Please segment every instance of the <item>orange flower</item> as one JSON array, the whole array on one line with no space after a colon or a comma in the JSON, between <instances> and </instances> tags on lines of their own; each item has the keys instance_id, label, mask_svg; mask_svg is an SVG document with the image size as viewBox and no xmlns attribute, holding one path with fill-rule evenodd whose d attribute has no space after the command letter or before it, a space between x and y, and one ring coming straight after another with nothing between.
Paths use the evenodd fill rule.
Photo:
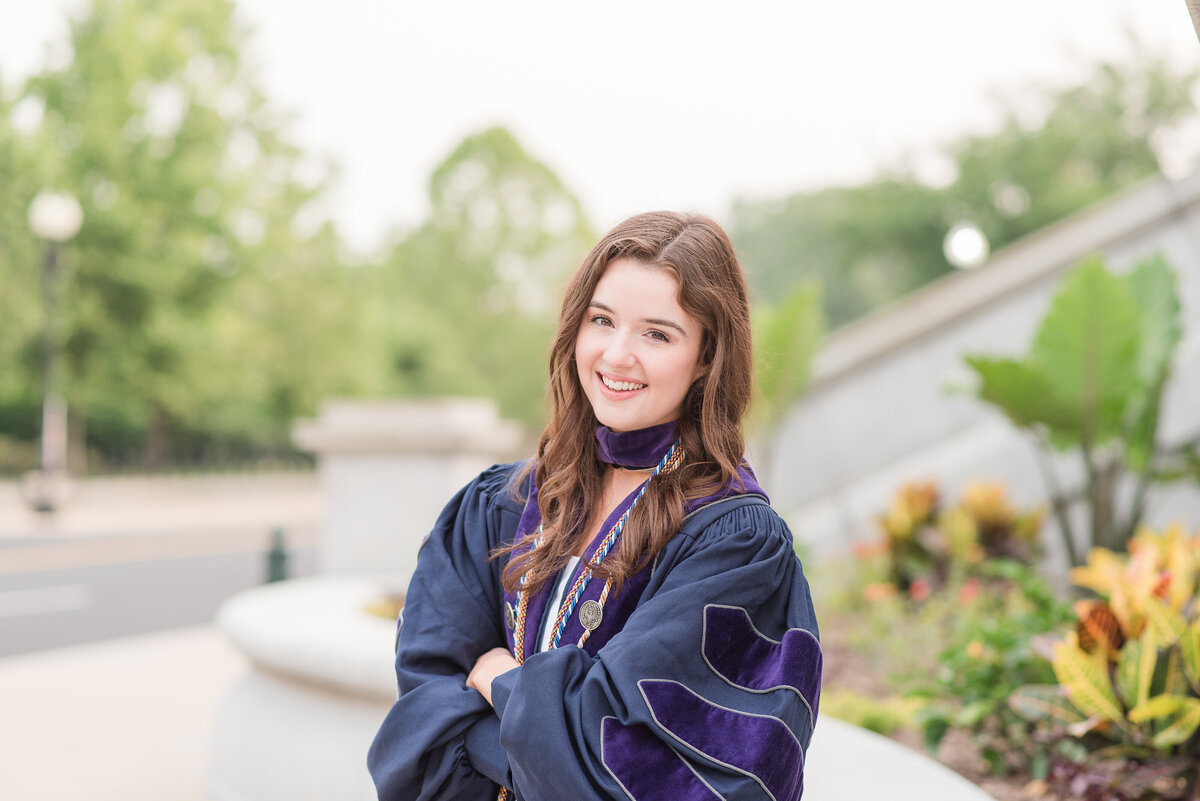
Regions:
<instances>
[{"instance_id":1,"label":"orange flower","mask_svg":"<svg viewBox=\"0 0 1200 801\"><path fill-rule=\"evenodd\" d=\"M983 657L984 653L984 646L977 640L973 640L968 644L966 649L968 656L974 659L979 659Z\"/></svg>"},{"instance_id":2,"label":"orange flower","mask_svg":"<svg viewBox=\"0 0 1200 801\"><path fill-rule=\"evenodd\" d=\"M887 553L888 547L886 540L877 540L866 542L856 542L852 544L852 551L854 556L859 559L868 559Z\"/></svg>"},{"instance_id":3,"label":"orange flower","mask_svg":"<svg viewBox=\"0 0 1200 801\"><path fill-rule=\"evenodd\" d=\"M864 588L863 593L864 599L870 602L875 602L894 598L896 594L896 588L894 584L888 582L884 583L873 583L869 584Z\"/></svg>"}]
</instances>

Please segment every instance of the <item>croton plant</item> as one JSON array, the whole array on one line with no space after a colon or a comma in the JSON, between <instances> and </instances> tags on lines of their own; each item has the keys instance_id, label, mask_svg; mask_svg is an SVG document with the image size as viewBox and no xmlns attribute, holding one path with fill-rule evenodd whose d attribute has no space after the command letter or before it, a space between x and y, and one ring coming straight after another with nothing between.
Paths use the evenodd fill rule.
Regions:
<instances>
[{"instance_id":1,"label":"croton plant","mask_svg":"<svg viewBox=\"0 0 1200 801\"><path fill-rule=\"evenodd\" d=\"M1024 686L1011 696L1010 705L1017 714L1039 724L1045 737L1067 747L1059 751L1073 758L1061 759L1054 773L1073 797L1088 799L1200 799L1200 621L1198 582L1200 578L1200 536L1189 536L1178 525L1160 533L1144 530L1130 541L1128 555L1093 548L1086 564L1071 571L1072 582L1097 596L1075 603L1075 628L1046 647L1058 684Z\"/></svg>"},{"instance_id":2,"label":"croton plant","mask_svg":"<svg viewBox=\"0 0 1200 801\"><path fill-rule=\"evenodd\" d=\"M876 518L882 537L876 546L858 550L867 556L882 555L886 560L886 574L891 586L919 601L925 593L913 592L919 588L936 589L941 587L956 566L969 569L993 558L1008 558L1029 564L1038 552L1038 535L1043 516L1043 509L1018 509L1011 501L1004 484L972 481L966 485L958 504L943 509L941 491L935 482L914 481L902 485L893 497L885 513Z\"/></svg>"}]
</instances>

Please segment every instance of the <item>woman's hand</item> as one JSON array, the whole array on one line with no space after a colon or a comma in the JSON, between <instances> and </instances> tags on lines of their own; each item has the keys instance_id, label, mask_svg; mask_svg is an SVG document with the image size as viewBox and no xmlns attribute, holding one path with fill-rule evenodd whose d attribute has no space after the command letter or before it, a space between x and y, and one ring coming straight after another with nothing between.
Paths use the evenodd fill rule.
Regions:
<instances>
[{"instance_id":1,"label":"woman's hand","mask_svg":"<svg viewBox=\"0 0 1200 801\"><path fill-rule=\"evenodd\" d=\"M520 665L506 648L498 647L486 652L479 657L467 678L466 685L478 691L492 705L491 685L494 678Z\"/></svg>"}]
</instances>

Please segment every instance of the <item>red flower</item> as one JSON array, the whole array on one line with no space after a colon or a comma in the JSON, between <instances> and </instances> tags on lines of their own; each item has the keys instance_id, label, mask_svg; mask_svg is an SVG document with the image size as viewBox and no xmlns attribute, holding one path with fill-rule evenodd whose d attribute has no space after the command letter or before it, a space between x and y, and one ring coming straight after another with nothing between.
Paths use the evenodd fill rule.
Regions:
<instances>
[{"instance_id":1,"label":"red flower","mask_svg":"<svg viewBox=\"0 0 1200 801\"><path fill-rule=\"evenodd\" d=\"M982 584L977 578L971 578L964 582L958 594L959 603L964 604L969 604L978 596L982 588Z\"/></svg>"},{"instance_id":2,"label":"red flower","mask_svg":"<svg viewBox=\"0 0 1200 801\"><path fill-rule=\"evenodd\" d=\"M911 599L918 602L926 600L931 594L932 588L929 582L923 579L918 579L913 581L909 588L909 594Z\"/></svg>"}]
</instances>

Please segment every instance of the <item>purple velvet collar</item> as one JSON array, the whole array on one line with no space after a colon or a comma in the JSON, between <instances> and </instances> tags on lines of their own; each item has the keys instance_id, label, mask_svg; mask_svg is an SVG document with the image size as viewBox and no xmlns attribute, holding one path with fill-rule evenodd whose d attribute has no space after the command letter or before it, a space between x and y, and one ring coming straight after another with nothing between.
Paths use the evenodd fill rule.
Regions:
<instances>
[{"instance_id":1,"label":"purple velvet collar","mask_svg":"<svg viewBox=\"0 0 1200 801\"><path fill-rule=\"evenodd\" d=\"M676 439L677 422L671 421L651 427L627 432L616 432L603 425L597 427L598 457L602 462L621 468L630 469L643 469L656 467Z\"/></svg>"}]
</instances>

